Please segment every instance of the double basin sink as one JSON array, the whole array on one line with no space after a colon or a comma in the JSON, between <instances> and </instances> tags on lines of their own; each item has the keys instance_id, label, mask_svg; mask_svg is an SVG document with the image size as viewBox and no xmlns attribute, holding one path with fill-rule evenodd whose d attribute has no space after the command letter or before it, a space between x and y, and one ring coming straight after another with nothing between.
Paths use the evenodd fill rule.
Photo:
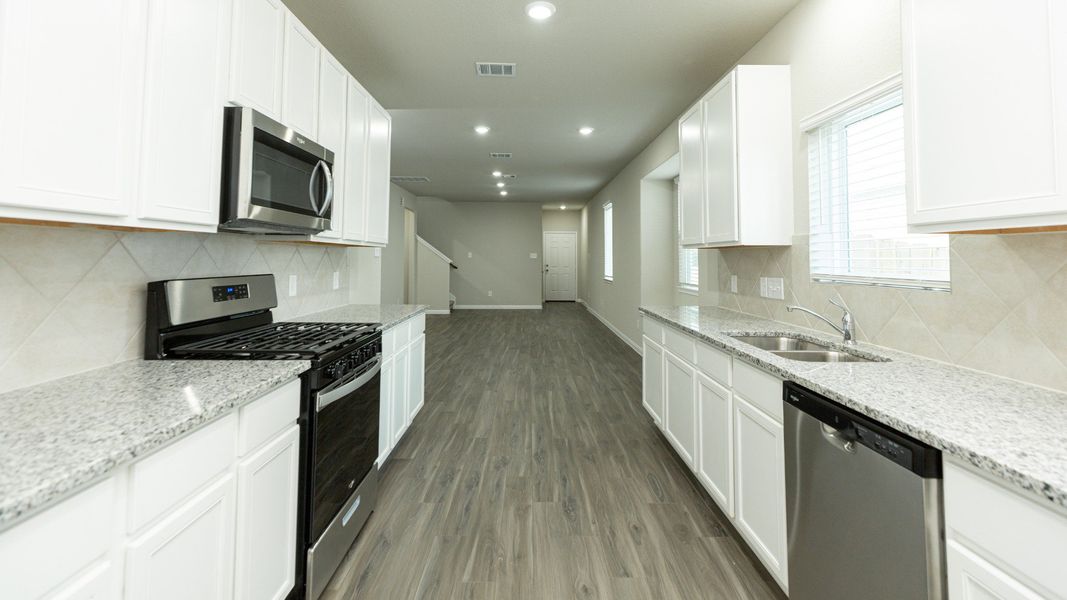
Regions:
<instances>
[{"instance_id":1,"label":"double basin sink","mask_svg":"<svg viewBox=\"0 0 1067 600\"><path fill-rule=\"evenodd\" d=\"M788 336L758 336L730 336L734 339L767 351L778 356L788 359L809 362L839 363L844 362L876 362L873 360L843 351L833 349L828 346L810 341Z\"/></svg>"}]
</instances>

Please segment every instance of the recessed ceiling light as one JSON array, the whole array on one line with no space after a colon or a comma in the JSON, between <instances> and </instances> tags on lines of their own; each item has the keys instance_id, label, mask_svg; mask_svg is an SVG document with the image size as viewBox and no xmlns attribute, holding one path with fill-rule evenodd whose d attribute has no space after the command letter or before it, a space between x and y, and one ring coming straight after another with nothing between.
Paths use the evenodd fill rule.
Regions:
<instances>
[{"instance_id":1,"label":"recessed ceiling light","mask_svg":"<svg viewBox=\"0 0 1067 600\"><path fill-rule=\"evenodd\" d=\"M526 7L526 12L529 17L539 21L548 19L556 13L556 8L552 3L545 1L540 0L529 3Z\"/></svg>"},{"instance_id":2,"label":"recessed ceiling light","mask_svg":"<svg viewBox=\"0 0 1067 600\"><path fill-rule=\"evenodd\" d=\"M595 131L593 127L583 126L578 129L579 133L584 136L589 136Z\"/></svg>"},{"instance_id":3,"label":"recessed ceiling light","mask_svg":"<svg viewBox=\"0 0 1067 600\"><path fill-rule=\"evenodd\" d=\"M493 177L498 178L502 177L503 175L504 174L500 171L493 171L492 174Z\"/></svg>"},{"instance_id":4,"label":"recessed ceiling light","mask_svg":"<svg viewBox=\"0 0 1067 600\"><path fill-rule=\"evenodd\" d=\"M490 127L483 125L479 125L474 128L475 132L480 135L487 135L490 131Z\"/></svg>"},{"instance_id":5,"label":"recessed ceiling light","mask_svg":"<svg viewBox=\"0 0 1067 600\"><path fill-rule=\"evenodd\" d=\"M560 210L565 210L566 208L566 206L564 205L560 205Z\"/></svg>"},{"instance_id":6,"label":"recessed ceiling light","mask_svg":"<svg viewBox=\"0 0 1067 600\"><path fill-rule=\"evenodd\" d=\"M501 190L503 191L500 191L500 195L503 196L507 196L508 194L509 193L505 190Z\"/></svg>"},{"instance_id":7,"label":"recessed ceiling light","mask_svg":"<svg viewBox=\"0 0 1067 600\"><path fill-rule=\"evenodd\" d=\"M499 188L501 188L505 187L505 183L501 181L502 182L499 182L495 185Z\"/></svg>"}]
</instances>

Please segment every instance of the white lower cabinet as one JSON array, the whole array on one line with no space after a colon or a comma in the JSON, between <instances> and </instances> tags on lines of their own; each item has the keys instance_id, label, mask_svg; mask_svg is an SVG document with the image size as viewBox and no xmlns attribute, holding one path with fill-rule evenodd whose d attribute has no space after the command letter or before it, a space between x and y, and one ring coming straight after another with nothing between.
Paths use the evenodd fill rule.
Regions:
<instances>
[{"instance_id":1,"label":"white lower cabinet","mask_svg":"<svg viewBox=\"0 0 1067 600\"><path fill-rule=\"evenodd\" d=\"M299 463L299 426L293 425L263 448L240 461L237 468L238 494L235 599L264 599L279 600L285 597L295 583L294 549L296 542Z\"/></svg>"},{"instance_id":2,"label":"white lower cabinet","mask_svg":"<svg viewBox=\"0 0 1067 600\"><path fill-rule=\"evenodd\" d=\"M666 407L665 424L665 433L683 460L692 467L694 463L696 443L696 410L695 369L687 363L670 352L666 352L664 379Z\"/></svg>"},{"instance_id":3,"label":"white lower cabinet","mask_svg":"<svg viewBox=\"0 0 1067 600\"><path fill-rule=\"evenodd\" d=\"M663 379L664 355L662 347L647 337L642 338L643 345L642 368L643 405L652 417L655 423L662 427L663 419L663 409L664 387Z\"/></svg>"},{"instance_id":4,"label":"white lower cabinet","mask_svg":"<svg viewBox=\"0 0 1067 600\"><path fill-rule=\"evenodd\" d=\"M414 418L423 405L425 393L425 315L421 314L383 331L383 365L381 375L381 388L379 422L379 443L378 466L382 466L407 432Z\"/></svg>"},{"instance_id":5,"label":"white lower cabinet","mask_svg":"<svg viewBox=\"0 0 1067 600\"><path fill-rule=\"evenodd\" d=\"M698 449L696 462L697 476L708 492L727 516L733 519L734 511L733 429L731 425L733 416L732 392L702 373L698 372L696 376L697 400Z\"/></svg>"},{"instance_id":6,"label":"white lower cabinet","mask_svg":"<svg viewBox=\"0 0 1067 600\"><path fill-rule=\"evenodd\" d=\"M425 394L425 335L421 334L413 340L410 347L409 366L409 384L407 398L407 417L410 422L423 406Z\"/></svg>"},{"instance_id":7,"label":"white lower cabinet","mask_svg":"<svg viewBox=\"0 0 1067 600\"><path fill-rule=\"evenodd\" d=\"M948 584L951 598L955 600L1040 600L1044 597L1030 589L972 551L962 544L950 539L946 546Z\"/></svg>"},{"instance_id":8,"label":"white lower cabinet","mask_svg":"<svg viewBox=\"0 0 1067 600\"><path fill-rule=\"evenodd\" d=\"M399 444L410 423L406 409L406 402L409 385L408 376L409 366L410 346L406 346L397 351L392 361L392 369L390 374L392 379L390 405L391 415L391 441L393 448Z\"/></svg>"},{"instance_id":9,"label":"white lower cabinet","mask_svg":"<svg viewBox=\"0 0 1067 600\"><path fill-rule=\"evenodd\" d=\"M128 544L125 598L151 600L222 599L231 597L233 582L235 501L235 482L232 472L227 474Z\"/></svg>"},{"instance_id":10,"label":"white lower cabinet","mask_svg":"<svg viewBox=\"0 0 1067 600\"><path fill-rule=\"evenodd\" d=\"M690 467L708 493L729 519L783 590L788 590L784 442L782 419L782 380L674 328L664 328L646 317L643 327L643 404L677 453ZM662 347L654 337L664 341Z\"/></svg>"}]
</instances>

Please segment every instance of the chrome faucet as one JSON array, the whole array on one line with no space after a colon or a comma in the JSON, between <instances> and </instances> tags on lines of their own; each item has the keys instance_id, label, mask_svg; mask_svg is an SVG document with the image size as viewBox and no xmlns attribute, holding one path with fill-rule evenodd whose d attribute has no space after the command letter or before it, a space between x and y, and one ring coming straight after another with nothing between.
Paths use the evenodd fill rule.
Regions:
<instances>
[{"instance_id":1,"label":"chrome faucet","mask_svg":"<svg viewBox=\"0 0 1067 600\"><path fill-rule=\"evenodd\" d=\"M837 331L842 334L844 343L848 345L855 345L855 333L854 329L855 323L852 315L848 308L831 298L828 302L840 308L844 311L842 317L840 327L834 324L832 321L808 308L794 305L789 305L785 308L790 312L797 310L807 313L824 321Z\"/></svg>"}]
</instances>

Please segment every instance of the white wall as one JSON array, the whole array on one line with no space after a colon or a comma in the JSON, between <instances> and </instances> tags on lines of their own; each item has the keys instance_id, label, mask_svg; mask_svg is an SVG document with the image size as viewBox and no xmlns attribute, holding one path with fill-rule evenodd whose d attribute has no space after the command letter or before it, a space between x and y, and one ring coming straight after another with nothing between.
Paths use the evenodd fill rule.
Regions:
<instances>
[{"instance_id":1,"label":"white wall","mask_svg":"<svg viewBox=\"0 0 1067 600\"><path fill-rule=\"evenodd\" d=\"M439 198L419 197L418 202L418 234L431 244L452 259L459 268L452 271L451 288L458 306L541 306L541 208L540 204L511 202L450 202Z\"/></svg>"}]
</instances>

